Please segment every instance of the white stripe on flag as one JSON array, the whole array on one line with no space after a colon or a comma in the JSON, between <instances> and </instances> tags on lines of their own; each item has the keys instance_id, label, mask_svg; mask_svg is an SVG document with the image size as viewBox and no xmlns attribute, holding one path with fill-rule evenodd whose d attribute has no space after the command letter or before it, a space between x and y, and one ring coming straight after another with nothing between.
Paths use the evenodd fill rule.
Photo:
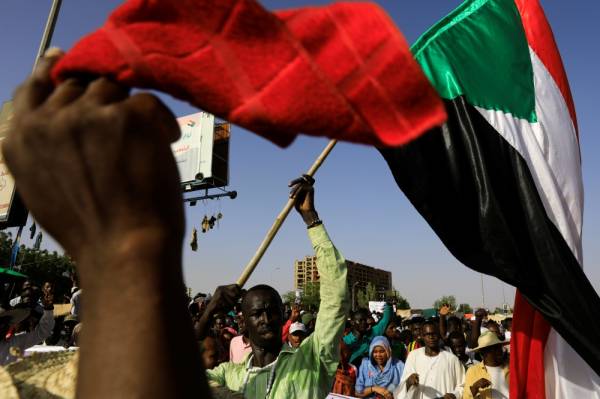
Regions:
<instances>
[{"instance_id":1,"label":"white stripe on flag","mask_svg":"<svg viewBox=\"0 0 600 399\"><path fill-rule=\"evenodd\" d=\"M581 266L583 266L581 239L583 210L583 188L579 147L574 125L570 117L567 105L558 87L546 68L536 54L530 48L530 53L533 69L538 123L531 123L500 111L493 111L477 108L486 119L523 157L529 167L547 214L560 232ZM551 329L545 348L544 354L547 398L584 398L600 399L600 378L555 330Z\"/></svg>"}]
</instances>

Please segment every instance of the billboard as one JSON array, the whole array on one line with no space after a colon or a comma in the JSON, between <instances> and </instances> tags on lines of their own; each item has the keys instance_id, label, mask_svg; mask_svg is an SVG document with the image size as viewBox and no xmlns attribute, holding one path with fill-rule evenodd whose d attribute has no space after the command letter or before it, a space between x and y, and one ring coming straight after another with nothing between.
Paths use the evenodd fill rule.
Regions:
<instances>
[{"instance_id":1,"label":"billboard","mask_svg":"<svg viewBox=\"0 0 600 399\"><path fill-rule=\"evenodd\" d=\"M0 228L19 226L25 224L27 217L27 211L24 206L17 193L14 180L5 163L1 151L0 154ZM12 105L12 101L3 102L0 112L0 148L10 128L10 121L13 114Z\"/></svg>"},{"instance_id":2,"label":"billboard","mask_svg":"<svg viewBox=\"0 0 600 399\"><path fill-rule=\"evenodd\" d=\"M179 171L182 184L190 183L212 177L212 163L214 136L214 116L204 112L199 112L194 114L182 117L177 119L181 132L181 136L179 140L171 145Z\"/></svg>"}]
</instances>

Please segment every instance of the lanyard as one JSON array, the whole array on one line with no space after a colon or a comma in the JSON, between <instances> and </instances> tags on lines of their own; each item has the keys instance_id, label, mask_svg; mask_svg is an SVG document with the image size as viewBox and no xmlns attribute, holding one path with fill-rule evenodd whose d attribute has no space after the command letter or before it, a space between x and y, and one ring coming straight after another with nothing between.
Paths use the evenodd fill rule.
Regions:
<instances>
[{"instance_id":1,"label":"lanyard","mask_svg":"<svg viewBox=\"0 0 600 399\"><path fill-rule=\"evenodd\" d=\"M280 357L279 355L276 360L270 364L264 367L270 367L269 375L267 383L266 393L265 394L265 398L269 397L274 381L275 376L276 372L275 372L278 361ZM249 381L252 366L251 366L254 355L253 353L249 358L246 364L246 372L243 384L242 392L244 397L245 397L247 385Z\"/></svg>"}]
</instances>

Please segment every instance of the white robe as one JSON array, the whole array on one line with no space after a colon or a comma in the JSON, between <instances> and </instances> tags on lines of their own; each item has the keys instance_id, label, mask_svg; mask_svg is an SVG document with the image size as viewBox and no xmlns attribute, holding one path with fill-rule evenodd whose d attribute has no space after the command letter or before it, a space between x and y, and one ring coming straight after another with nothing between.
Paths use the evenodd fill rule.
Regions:
<instances>
[{"instance_id":1,"label":"white robe","mask_svg":"<svg viewBox=\"0 0 600 399\"><path fill-rule=\"evenodd\" d=\"M395 399L428 399L441 398L447 393L451 393L455 395L457 399L462 398L463 389L465 374L464 368L459 359L453 354L443 350L436 356L432 358L425 354L425 348L420 348L410 352L406 360L404 371L401 380L400 384L394 393ZM414 373L419 374L419 384L417 387L413 386L407 391L406 386L406 380Z\"/></svg>"}]
</instances>

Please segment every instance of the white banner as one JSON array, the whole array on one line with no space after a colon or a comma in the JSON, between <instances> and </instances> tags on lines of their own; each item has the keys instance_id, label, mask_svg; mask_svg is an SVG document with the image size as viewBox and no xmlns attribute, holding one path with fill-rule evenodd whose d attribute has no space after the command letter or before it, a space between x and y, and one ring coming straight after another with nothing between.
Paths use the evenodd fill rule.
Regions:
<instances>
[{"instance_id":1,"label":"white banner","mask_svg":"<svg viewBox=\"0 0 600 399\"><path fill-rule=\"evenodd\" d=\"M181 129L181 136L179 140L171 145L178 167L182 183L188 183L196 180L200 175L204 178L212 177L212 159L214 135L214 115L203 112L193 114L176 119Z\"/></svg>"},{"instance_id":2,"label":"white banner","mask_svg":"<svg viewBox=\"0 0 600 399\"><path fill-rule=\"evenodd\" d=\"M2 156L0 152L0 221L7 221L15 192L15 185L13 177L10 174ZM12 117L12 101L6 101L3 105L0 111L0 146L8 132L10 120Z\"/></svg>"},{"instance_id":3,"label":"white banner","mask_svg":"<svg viewBox=\"0 0 600 399\"><path fill-rule=\"evenodd\" d=\"M385 305L385 302L383 301L369 301L369 304L368 304L370 312L372 313L376 312L379 313L383 313Z\"/></svg>"}]
</instances>

